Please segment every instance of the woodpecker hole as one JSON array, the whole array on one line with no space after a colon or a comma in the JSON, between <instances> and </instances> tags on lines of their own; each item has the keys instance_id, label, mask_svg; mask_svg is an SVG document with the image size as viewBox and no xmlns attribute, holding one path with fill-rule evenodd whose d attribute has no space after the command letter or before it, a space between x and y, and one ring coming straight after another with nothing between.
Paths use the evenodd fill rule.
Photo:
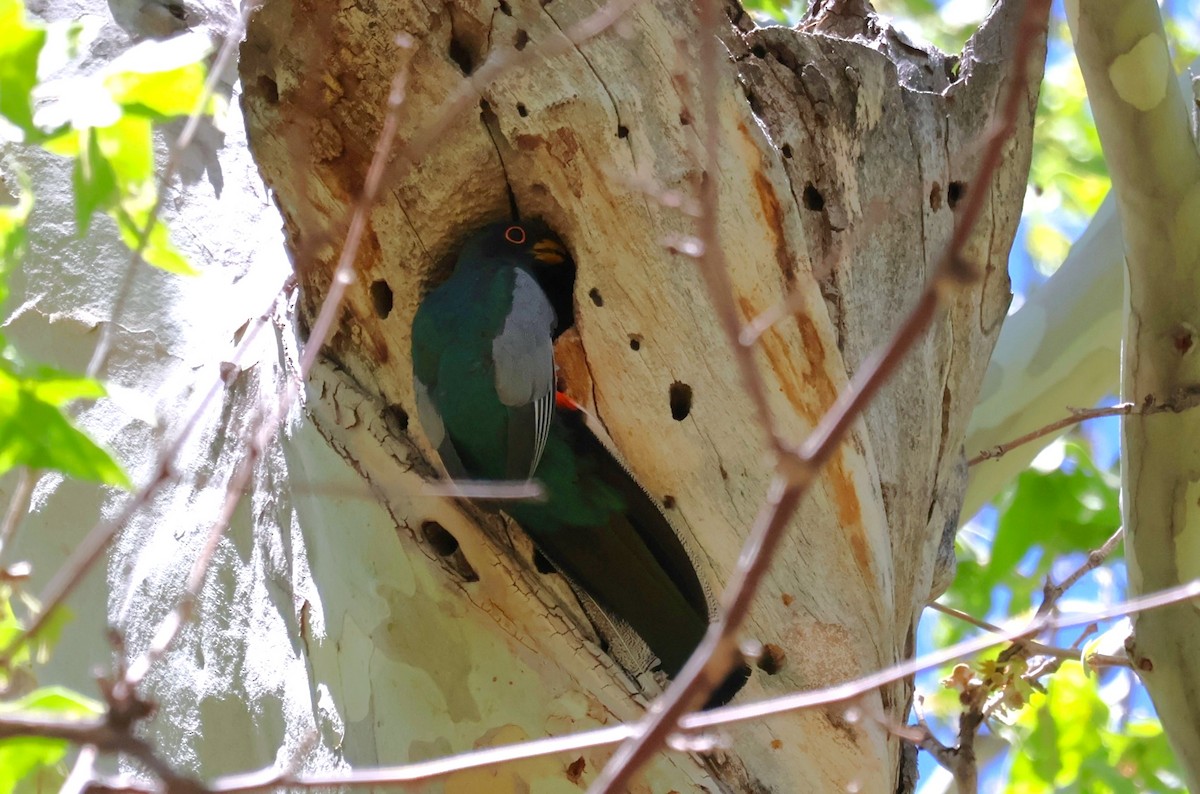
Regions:
<instances>
[{"instance_id":1,"label":"woodpecker hole","mask_svg":"<svg viewBox=\"0 0 1200 794\"><path fill-rule=\"evenodd\" d=\"M960 200L965 196L967 188L967 183L959 181L953 181L949 183L947 191L947 203L951 210L955 209Z\"/></svg>"},{"instance_id":2,"label":"woodpecker hole","mask_svg":"<svg viewBox=\"0 0 1200 794\"><path fill-rule=\"evenodd\" d=\"M676 498L672 495L667 494L663 496L662 503L664 508L669 510L675 508L677 503Z\"/></svg>"},{"instance_id":3,"label":"woodpecker hole","mask_svg":"<svg viewBox=\"0 0 1200 794\"><path fill-rule=\"evenodd\" d=\"M464 75L468 75L472 73L475 67L474 59L471 54L471 50L464 41L457 36L452 29L449 43L448 52L449 57L460 69Z\"/></svg>"},{"instance_id":4,"label":"woodpecker hole","mask_svg":"<svg viewBox=\"0 0 1200 794\"><path fill-rule=\"evenodd\" d=\"M390 419L401 432L407 432L409 424L409 414L403 407L397 404L393 404L385 407L385 416Z\"/></svg>"},{"instance_id":5,"label":"woodpecker hole","mask_svg":"<svg viewBox=\"0 0 1200 794\"><path fill-rule=\"evenodd\" d=\"M551 562L539 550L535 549L533 557L534 566L537 572L541 574L552 574L557 573L557 570Z\"/></svg>"},{"instance_id":6,"label":"woodpecker hole","mask_svg":"<svg viewBox=\"0 0 1200 794\"><path fill-rule=\"evenodd\" d=\"M792 147L788 144L783 144L781 150L782 156L786 159L791 159L793 156L793 152Z\"/></svg>"},{"instance_id":7,"label":"woodpecker hole","mask_svg":"<svg viewBox=\"0 0 1200 794\"><path fill-rule=\"evenodd\" d=\"M263 75L258 78L257 83L258 88L261 94L269 104L274 105L279 102L279 96L278 85L275 80L267 76Z\"/></svg>"},{"instance_id":8,"label":"woodpecker hole","mask_svg":"<svg viewBox=\"0 0 1200 794\"><path fill-rule=\"evenodd\" d=\"M523 118L528 116L528 111L526 107L523 103L517 103L516 108L519 116Z\"/></svg>"},{"instance_id":9,"label":"woodpecker hole","mask_svg":"<svg viewBox=\"0 0 1200 794\"><path fill-rule=\"evenodd\" d=\"M514 37L513 47L520 52L524 50L529 41L529 36L526 30L519 28Z\"/></svg>"},{"instance_id":10,"label":"woodpecker hole","mask_svg":"<svg viewBox=\"0 0 1200 794\"><path fill-rule=\"evenodd\" d=\"M636 352L640 350L641 346L641 336L636 334L632 334L629 338L629 345L631 350Z\"/></svg>"},{"instance_id":11,"label":"woodpecker hole","mask_svg":"<svg viewBox=\"0 0 1200 794\"><path fill-rule=\"evenodd\" d=\"M438 523L433 521L424 521L421 526L421 533L425 540L436 554L447 561L452 569L466 582L475 582L479 580L479 576L461 551L458 541L453 535Z\"/></svg>"},{"instance_id":12,"label":"woodpecker hole","mask_svg":"<svg viewBox=\"0 0 1200 794\"><path fill-rule=\"evenodd\" d=\"M629 129L623 125L619 125L617 129L617 134L618 138L624 139L628 137L629 133Z\"/></svg>"},{"instance_id":13,"label":"woodpecker hole","mask_svg":"<svg viewBox=\"0 0 1200 794\"><path fill-rule=\"evenodd\" d=\"M934 182L930 190L929 201L931 210L938 211L942 205L942 189L940 183Z\"/></svg>"},{"instance_id":14,"label":"woodpecker hole","mask_svg":"<svg viewBox=\"0 0 1200 794\"><path fill-rule=\"evenodd\" d=\"M824 199L820 191L811 183L807 183L803 191L802 197L802 201L806 209L813 211L822 211L824 208Z\"/></svg>"},{"instance_id":15,"label":"woodpecker hole","mask_svg":"<svg viewBox=\"0 0 1200 794\"><path fill-rule=\"evenodd\" d=\"M370 287L370 294L372 302L376 315L381 319L387 319L393 309L394 301L393 292L385 280L375 280Z\"/></svg>"},{"instance_id":16,"label":"woodpecker hole","mask_svg":"<svg viewBox=\"0 0 1200 794\"><path fill-rule=\"evenodd\" d=\"M512 12L511 7L506 0L499 0L498 9L506 16L512 17Z\"/></svg>"},{"instance_id":17,"label":"woodpecker hole","mask_svg":"<svg viewBox=\"0 0 1200 794\"><path fill-rule=\"evenodd\" d=\"M762 652L755 665L761 670L768 675L775 675L781 670L786 661L786 653L779 645L772 643L763 644Z\"/></svg>"},{"instance_id":18,"label":"woodpecker hole","mask_svg":"<svg viewBox=\"0 0 1200 794\"><path fill-rule=\"evenodd\" d=\"M582 787L582 777L586 769L586 761L584 757L580 756L566 767L566 776L569 781L578 787Z\"/></svg>"},{"instance_id":19,"label":"woodpecker hole","mask_svg":"<svg viewBox=\"0 0 1200 794\"><path fill-rule=\"evenodd\" d=\"M605 304L603 298L598 288L592 288L588 293L589 298L596 307L601 307Z\"/></svg>"},{"instance_id":20,"label":"woodpecker hole","mask_svg":"<svg viewBox=\"0 0 1200 794\"><path fill-rule=\"evenodd\" d=\"M686 110L682 110L679 115L679 122L681 126L689 126L692 122L692 115Z\"/></svg>"},{"instance_id":21,"label":"woodpecker hole","mask_svg":"<svg viewBox=\"0 0 1200 794\"><path fill-rule=\"evenodd\" d=\"M693 392L691 385L676 381L669 387L669 401L672 417L677 421L682 421L689 415L692 406Z\"/></svg>"},{"instance_id":22,"label":"woodpecker hole","mask_svg":"<svg viewBox=\"0 0 1200 794\"><path fill-rule=\"evenodd\" d=\"M452 555L459 550L459 543L453 535L438 523L433 521L422 522L421 529L424 538L438 556L447 557Z\"/></svg>"}]
</instances>

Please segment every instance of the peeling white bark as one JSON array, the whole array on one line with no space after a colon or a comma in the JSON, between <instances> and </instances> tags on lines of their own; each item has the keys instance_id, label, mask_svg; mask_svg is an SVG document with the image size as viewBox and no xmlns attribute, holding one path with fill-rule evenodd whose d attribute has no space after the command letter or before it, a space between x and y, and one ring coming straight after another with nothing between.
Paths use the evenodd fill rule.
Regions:
<instances>
[{"instance_id":1,"label":"peeling white bark","mask_svg":"<svg viewBox=\"0 0 1200 794\"><path fill-rule=\"evenodd\" d=\"M1191 130L1187 101L1172 73L1161 19L1157 3L1083 0L1067 4L1068 19L1113 183L1124 234L1128 290L1122 378L1123 398L1140 401L1151 395L1162 401L1200 388L1197 318L1200 313L1200 160ZM1200 577L1200 414L1188 412L1125 417L1122 428L1123 466L1122 501L1131 592L1135 594L1153 592ZM1200 784L1200 621L1195 603L1182 604L1137 615L1127 649L1134 667L1145 683L1193 789Z\"/></svg>"}]
</instances>

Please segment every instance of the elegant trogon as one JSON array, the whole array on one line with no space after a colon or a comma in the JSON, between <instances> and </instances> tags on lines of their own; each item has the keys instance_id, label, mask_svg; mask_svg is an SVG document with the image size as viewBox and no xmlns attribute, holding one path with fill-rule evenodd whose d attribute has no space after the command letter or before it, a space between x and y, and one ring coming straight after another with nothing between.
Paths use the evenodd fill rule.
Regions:
<instances>
[{"instance_id":1,"label":"elegant trogon","mask_svg":"<svg viewBox=\"0 0 1200 794\"><path fill-rule=\"evenodd\" d=\"M691 561L660 508L587 427L578 410L556 396L553 340L559 312L570 311L570 294L556 294L554 306L541 284L565 282L556 268L567 268L567 253L559 241L541 224L499 223L471 234L460 251L452 276L426 296L415 314L412 331L412 355L417 412L422 426L452 479L541 482L546 497L540 501L505 501L502 507L529 535L541 553L572 582L639 633L670 677L676 675L701 639L709 622L708 603ZM709 706L727 702L746 680L748 669L736 670L708 702Z\"/></svg>"}]
</instances>

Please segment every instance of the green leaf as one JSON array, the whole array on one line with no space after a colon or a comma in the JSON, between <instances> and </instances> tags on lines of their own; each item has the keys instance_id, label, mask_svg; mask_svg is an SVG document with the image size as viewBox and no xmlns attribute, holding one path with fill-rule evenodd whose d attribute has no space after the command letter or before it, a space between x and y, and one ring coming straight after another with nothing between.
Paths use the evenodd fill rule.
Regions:
<instances>
[{"instance_id":1,"label":"green leaf","mask_svg":"<svg viewBox=\"0 0 1200 794\"><path fill-rule=\"evenodd\" d=\"M1021 783L1020 791L1053 791L1072 786L1079 778L1085 759L1103 753L1099 737L1108 720L1108 707L1100 700L1093 681L1089 680L1078 663L1066 662L1049 681L1044 694L1038 693L1031 698L1030 706L1018 718L1017 725L1026 735L1015 755L1011 773L1012 781Z\"/></svg>"},{"instance_id":2,"label":"green leaf","mask_svg":"<svg viewBox=\"0 0 1200 794\"><path fill-rule=\"evenodd\" d=\"M57 717L76 717L80 718L98 716L104 713L104 706L97 701L67 688L58 686L51 686L37 689L16 700L10 701L0 701L0 713L10 713L40 714Z\"/></svg>"},{"instance_id":3,"label":"green leaf","mask_svg":"<svg viewBox=\"0 0 1200 794\"><path fill-rule=\"evenodd\" d=\"M1067 464L1049 472L1028 469L1019 476L1010 500L1000 514L988 570L996 580L1009 576L1029 549L1036 545L1042 549L1046 558L1072 552L1087 552L1101 545L1120 526L1119 481L1096 468L1086 448L1077 442L1066 441L1065 449ZM1048 571L1050 560L1045 558L1038 572Z\"/></svg>"},{"instance_id":4,"label":"green leaf","mask_svg":"<svg viewBox=\"0 0 1200 794\"><path fill-rule=\"evenodd\" d=\"M1031 468L1023 472L997 501L998 518L994 537L990 542L969 525L956 537L957 573L950 589L939 601L973 615L986 616L992 611L993 598L1000 588L1005 590L1015 612L1037 603L1042 585L1054 562L1071 553L1086 553L1100 546L1120 525L1118 481L1114 475L1097 469L1084 445L1075 441L1059 442L1064 455L1063 466L1050 472ZM934 626L934 642L947 645L962 639L973 629L960 620L938 620ZM1017 567L1024 566L1018 576Z\"/></svg>"},{"instance_id":5,"label":"green leaf","mask_svg":"<svg viewBox=\"0 0 1200 794\"><path fill-rule=\"evenodd\" d=\"M199 34L185 34L166 41L145 41L118 57L109 67L103 81L113 100L128 110L161 119L190 114L197 108L202 97L207 71L204 60L213 48L209 39ZM211 100L204 110L211 113L216 106Z\"/></svg>"},{"instance_id":6,"label":"green leaf","mask_svg":"<svg viewBox=\"0 0 1200 794\"><path fill-rule=\"evenodd\" d=\"M153 266L178 275L195 275L199 272L193 267L171 241L166 225L156 219L150 232L147 244L143 250L142 257L145 261ZM116 218L120 235L124 243L132 250L136 250L142 231L149 219L149 213L145 212L137 220L126 214L117 214Z\"/></svg>"},{"instance_id":7,"label":"green leaf","mask_svg":"<svg viewBox=\"0 0 1200 794\"><path fill-rule=\"evenodd\" d=\"M1084 791L1096 794L1133 794L1146 791L1161 792L1183 791L1176 762L1159 724L1154 721L1141 720L1128 723L1119 731L1111 729L1109 708L1100 696L1096 679L1089 677L1078 662L1066 662L1049 680L1044 694L1034 694L1014 726L1019 743L1014 752L1007 791L1032 794L1041 792Z\"/></svg>"},{"instance_id":8,"label":"green leaf","mask_svg":"<svg viewBox=\"0 0 1200 794\"><path fill-rule=\"evenodd\" d=\"M102 397L103 389L94 381L46 372L23 377L5 369L0 371L0 475L18 465L58 471L77 478L127 488L131 485L128 477L107 452L92 441L67 418L59 406L73 399Z\"/></svg>"},{"instance_id":9,"label":"green leaf","mask_svg":"<svg viewBox=\"0 0 1200 794\"><path fill-rule=\"evenodd\" d=\"M52 766L58 763L65 757L68 747L66 740L35 737L24 737L0 740L0 794L11 794L20 782L42 768Z\"/></svg>"},{"instance_id":10,"label":"green leaf","mask_svg":"<svg viewBox=\"0 0 1200 794\"><path fill-rule=\"evenodd\" d=\"M119 121L106 127L96 129L96 140L102 155L111 166L115 176L122 205L132 202L135 207L148 207L153 204L155 193L154 170L153 125L149 119L124 114Z\"/></svg>"},{"instance_id":11,"label":"green leaf","mask_svg":"<svg viewBox=\"0 0 1200 794\"><path fill-rule=\"evenodd\" d=\"M24 5L21 0L0 0L0 113L29 136L36 132L33 122L32 90L37 83L38 60L46 40L46 29L39 25L31 25L26 22Z\"/></svg>"},{"instance_id":12,"label":"green leaf","mask_svg":"<svg viewBox=\"0 0 1200 794\"><path fill-rule=\"evenodd\" d=\"M75 199L76 221L77 230L80 237L85 236L89 229L92 216L97 210L104 210L116 205L119 199L116 174L100 149L97 133L95 129L87 129L80 133L87 143L80 154L75 160L72 177Z\"/></svg>"},{"instance_id":13,"label":"green leaf","mask_svg":"<svg viewBox=\"0 0 1200 794\"><path fill-rule=\"evenodd\" d=\"M33 205L33 195L30 181L27 175L22 172L17 174L19 187L16 204L0 206L0 305L4 302L8 295L7 277L19 264L25 253L27 239L26 224Z\"/></svg>"},{"instance_id":14,"label":"green leaf","mask_svg":"<svg viewBox=\"0 0 1200 794\"><path fill-rule=\"evenodd\" d=\"M69 745L64 740L36 737L20 737L0 741L0 794L12 792L20 782L40 769L58 764L65 756ZM49 718L83 718L99 716L103 713L103 705L76 692L60 687L47 687L38 689L15 701L0 702L0 714L40 715Z\"/></svg>"}]
</instances>

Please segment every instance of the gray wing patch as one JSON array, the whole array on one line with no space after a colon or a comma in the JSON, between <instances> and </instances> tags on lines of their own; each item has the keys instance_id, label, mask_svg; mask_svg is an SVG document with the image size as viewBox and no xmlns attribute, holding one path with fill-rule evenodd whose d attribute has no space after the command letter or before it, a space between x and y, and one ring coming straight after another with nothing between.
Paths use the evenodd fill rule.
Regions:
<instances>
[{"instance_id":1,"label":"gray wing patch","mask_svg":"<svg viewBox=\"0 0 1200 794\"><path fill-rule=\"evenodd\" d=\"M515 269L512 308L501 331L492 343L496 391L502 403L513 409L532 409L532 422L525 428L510 428L510 437L516 432L529 433L528 440L523 446L528 449L528 469L519 473L527 477L532 476L544 451L553 412L555 379L552 336L556 323L555 313L545 294L532 276L522 269ZM516 411L513 416L520 416L525 411Z\"/></svg>"},{"instance_id":2,"label":"gray wing patch","mask_svg":"<svg viewBox=\"0 0 1200 794\"><path fill-rule=\"evenodd\" d=\"M430 395L428 387L418 378L414 377L414 393L419 422L431 445L437 450L448 475L453 479L466 479L465 469L453 444L446 434L443 421Z\"/></svg>"}]
</instances>

